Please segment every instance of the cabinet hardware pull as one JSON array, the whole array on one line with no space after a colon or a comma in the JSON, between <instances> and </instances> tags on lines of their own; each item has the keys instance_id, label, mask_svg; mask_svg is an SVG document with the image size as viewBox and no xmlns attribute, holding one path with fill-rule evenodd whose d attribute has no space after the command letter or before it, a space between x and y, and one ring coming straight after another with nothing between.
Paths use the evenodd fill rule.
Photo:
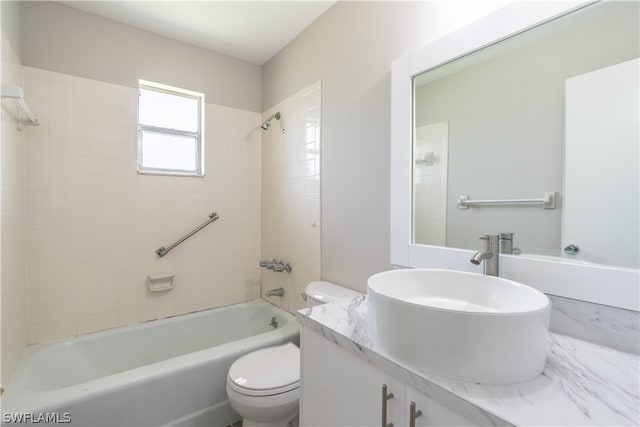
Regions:
<instances>
[{"instance_id":1,"label":"cabinet hardware pull","mask_svg":"<svg viewBox=\"0 0 640 427\"><path fill-rule=\"evenodd\" d=\"M382 387L382 411L381 426L384 427L393 427L393 423L387 423L387 401L392 398L394 397L393 393L387 393L387 384L383 384Z\"/></svg>"},{"instance_id":2,"label":"cabinet hardware pull","mask_svg":"<svg viewBox=\"0 0 640 427\"><path fill-rule=\"evenodd\" d=\"M422 411L420 410L416 411L416 406L415 402L411 401L410 404L410 418L409 427L415 427L416 418L420 417L422 415Z\"/></svg>"}]
</instances>

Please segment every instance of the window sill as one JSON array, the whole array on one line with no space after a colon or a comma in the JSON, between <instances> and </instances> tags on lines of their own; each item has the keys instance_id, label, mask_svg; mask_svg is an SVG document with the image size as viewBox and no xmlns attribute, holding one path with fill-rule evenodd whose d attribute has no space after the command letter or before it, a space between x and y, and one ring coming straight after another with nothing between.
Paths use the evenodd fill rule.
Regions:
<instances>
[{"instance_id":1,"label":"window sill","mask_svg":"<svg viewBox=\"0 0 640 427\"><path fill-rule=\"evenodd\" d=\"M144 170L137 170L137 175L147 175L168 176L185 177L202 178L206 177L204 173L196 173L172 171L166 171Z\"/></svg>"}]
</instances>

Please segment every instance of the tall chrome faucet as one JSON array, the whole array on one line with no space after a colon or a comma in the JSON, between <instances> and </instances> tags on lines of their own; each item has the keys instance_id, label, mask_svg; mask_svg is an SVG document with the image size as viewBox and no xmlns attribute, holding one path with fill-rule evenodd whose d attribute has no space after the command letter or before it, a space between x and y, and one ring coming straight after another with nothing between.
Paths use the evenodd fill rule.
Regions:
<instances>
[{"instance_id":1,"label":"tall chrome faucet","mask_svg":"<svg viewBox=\"0 0 640 427\"><path fill-rule=\"evenodd\" d=\"M513 254L514 249L513 246L513 239L514 233L503 233L498 233L499 239L499 253L504 254Z\"/></svg>"},{"instance_id":2,"label":"tall chrome faucet","mask_svg":"<svg viewBox=\"0 0 640 427\"><path fill-rule=\"evenodd\" d=\"M485 241L485 247L483 251L479 251L474 254L470 260L471 263L478 265L484 260L483 273L487 275L498 276L499 268L499 235L486 235L479 238Z\"/></svg>"},{"instance_id":3,"label":"tall chrome faucet","mask_svg":"<svg viewBox=\"0 0 640 427\"><path fill-rule=\"evenodd\" d=\"M514 242L514 234L516 233L510 232L504 232L498 234L499 240L499 254L519 255L522 251L518 248L513 246Z\"/></svg>"}]
</instances>

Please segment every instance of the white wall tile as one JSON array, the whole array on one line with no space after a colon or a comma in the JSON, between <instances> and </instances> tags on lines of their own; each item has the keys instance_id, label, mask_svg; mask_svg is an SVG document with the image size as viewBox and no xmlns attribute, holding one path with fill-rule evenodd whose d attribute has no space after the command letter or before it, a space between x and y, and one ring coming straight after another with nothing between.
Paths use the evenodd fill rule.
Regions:
<instances>
[{"instance_id":1,"label":"white wall tile","mask_svg":"<svg viewBox=\"0 0 640 427\"><path fill-rule=\"evenodd\" d=\"M45 322L41 323L34 323L29 325L29 344L35 344L53 339L53 326L51 322Z\"/></svg>"},{"instance_id":2,"label":"white wall tile","mask_svg":"<svg viewBox=\"0 0 640 427\"><path fill-rule=\"evenodd\" d=\"M292 312L305 306L301 295L309 281L320 280L320 184L319 180L320 142L320 102L321 84L317 82L302 90L265 113L264 119L278 110L281 114L281 120L272 122L272 127L263 134L262 185L262 224L261 259L283 259L294 267L291 273L278 273L262 269L262 292L282 286L285 290L284 298L272 297L266 299Z\"/></svg>"},{"instance_id":3,"label":"white wall tile","mask_svg":"<svg viewBox=\"0 0 640 427\"><path fill-rule=\"evenodd\" d=\"M75 319L62 319L58 320L54 320L52 323L52 331L53 339L56 340L75 337L77 333L76 324Z\"/></svg>"},{"instance_id":4,"label":"white wall tile","mask_svg":"<svg viewBox=\"0 0 640 427\"><path fill-rule=\"evenodd\" d=\"M259 294L260 272L258 267L260 240L260 114L210 104L206 105L205 178L193 178L137 175L137 90L129 88L23 66L25 93L38 97L34 109L42 124L41 128L26 133L28 151L26 159L26 206L25 237L29 259L29 284L32 306L29 322L30 343L67 337L257 298ZM176 272L176 289L160 295L149 294L145 286L147 274L156 271ZM211 211L217 211L221 218L161 259L154 252L158 247L168 245L204 221Z\"/></svg>"}]
</instances>

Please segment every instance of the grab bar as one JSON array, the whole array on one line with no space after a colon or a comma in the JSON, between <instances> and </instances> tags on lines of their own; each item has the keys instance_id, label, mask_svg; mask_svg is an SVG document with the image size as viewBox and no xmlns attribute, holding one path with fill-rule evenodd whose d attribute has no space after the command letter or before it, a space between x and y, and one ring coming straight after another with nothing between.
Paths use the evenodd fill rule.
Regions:
<instances>
[{"instance_id":1,"label":"grab bar","mask_svg":"<svg viewBox=\"0 0 640 427\"><path fill-rule=\"evenodd\" d=\"M469 195L462 195L458 198L457 205L458 209L467 209L471 206L482 204L499 205L534 204L540 204L543 209L555 209L556 193L554 192L545 192L542 199L508 199L500 200L502 199L494 200L469 200Z\"/></svg>"},{"instance_id":2,"label":"grab bar","mask_svg":"<svg viewBox=\"0 0 640 427\"><path fill-rule=\"evenodd\" d=\"M209 224L219 218L218 214L216 212L212 212L209 216L209 219L205 222L183 237L171 245L167 249L163 246L159 248L155 251L158 256L162 257L174 248L196 233Z\"/></svg>"}]
</instances>

